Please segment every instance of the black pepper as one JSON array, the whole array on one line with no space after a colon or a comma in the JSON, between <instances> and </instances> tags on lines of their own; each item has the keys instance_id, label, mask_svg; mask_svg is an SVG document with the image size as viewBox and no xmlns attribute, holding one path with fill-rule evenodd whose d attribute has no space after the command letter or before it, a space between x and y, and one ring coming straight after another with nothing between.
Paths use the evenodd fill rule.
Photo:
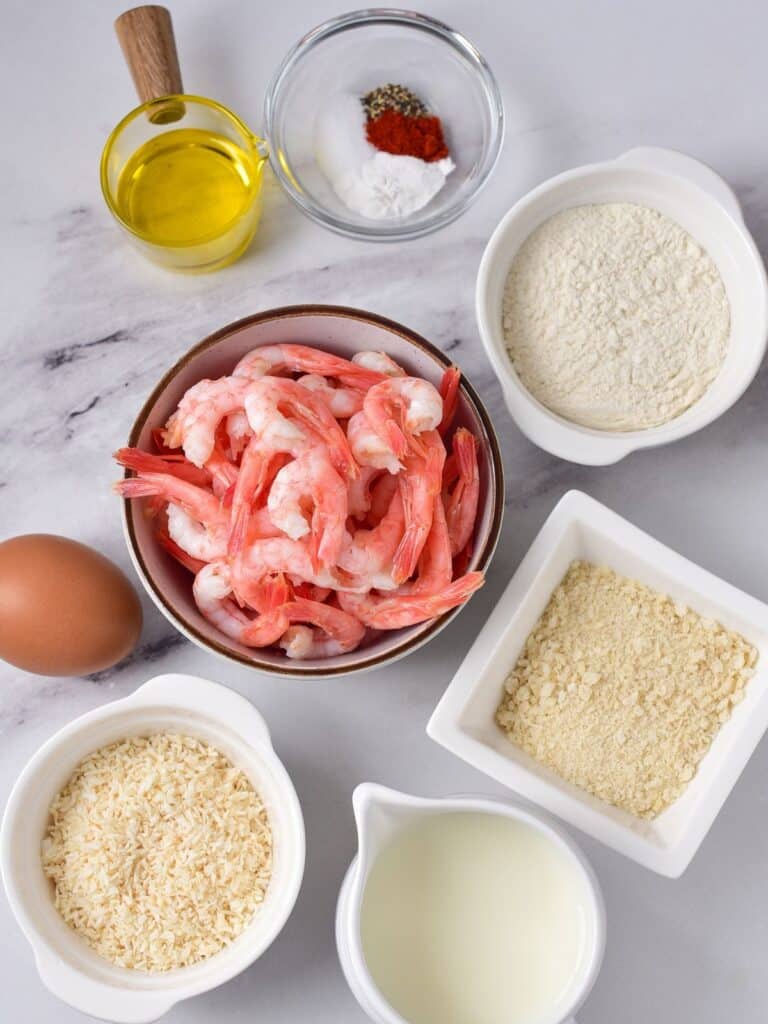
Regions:
<instances>
[{"instance_id":1,"label":"black pepper","mask_svg":"<svg viewBox=\"0 0 768 1024\"><path fill-rule=\"evenodd\" d=\"M409 117L421 117L428 114L428 108L419 97L403 85L392 83L388 83L373 90L364 96L361 101L365 110L368 119L375 119L387 110L395 110Z\"/></svg>"}]
</instances>

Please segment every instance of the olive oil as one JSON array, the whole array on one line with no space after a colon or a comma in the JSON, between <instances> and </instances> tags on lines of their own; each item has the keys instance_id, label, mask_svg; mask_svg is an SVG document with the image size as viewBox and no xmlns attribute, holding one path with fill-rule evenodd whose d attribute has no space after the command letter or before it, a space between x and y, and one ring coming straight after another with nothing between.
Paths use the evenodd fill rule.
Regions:
<instances>
[{"instance_id":1,"label":"olive oil","mask_svg":"<svg viewBox=\"0 0 768 1024\"><path fill-rule=\"evenodd\" d=\"M136 235L154 246L203 248L203 259L195 258L194 263L200 269L212 269L236 258L248 243L256 227L260 204L255 201L260 190L262 160L223 135L200 129L185 128L168 131L149 139L128 158L120 174L116 192L117 213Z\"/></svg>"}]
</instances>

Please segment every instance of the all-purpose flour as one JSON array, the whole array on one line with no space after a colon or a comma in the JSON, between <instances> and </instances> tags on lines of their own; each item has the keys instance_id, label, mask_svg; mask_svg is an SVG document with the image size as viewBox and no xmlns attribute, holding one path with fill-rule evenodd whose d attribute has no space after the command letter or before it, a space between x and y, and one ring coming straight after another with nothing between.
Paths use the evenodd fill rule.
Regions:
<instances>
[{"instance_id":1,"label":"all-purpose flour","mask_svg":"<svg viewBox=\"0 0 768 1024\"><path fill-rule=\"evenodd\" d=\"M503 332L510 356L523 385L547 408L575 423L599 429L634 430L662 424L678 416L700 398L718 374L725 357L730 327L730 311L722 279L712 259L684 229L660 212L630 203L578 206L554 215L529 236L515 257L506 282L503 306Z\"/></svg>"}]
</instances>

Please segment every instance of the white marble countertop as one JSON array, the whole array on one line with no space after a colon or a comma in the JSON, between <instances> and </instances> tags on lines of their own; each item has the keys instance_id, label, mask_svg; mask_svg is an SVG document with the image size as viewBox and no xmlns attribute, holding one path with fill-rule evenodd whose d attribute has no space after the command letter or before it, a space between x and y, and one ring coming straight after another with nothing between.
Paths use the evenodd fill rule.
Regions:
<instances>
[{"instance_id":1,"label":"white marble countertop","mask_svg":"<svg viewBox=\"0 0 768 1024\"><path fill-rule=\"evenodd\" d=\"M33 5L10 0L0 39L3 139L0 155L0 337L0 537L31 531L61 532L94 545L128 568L111 481L116 475L109 453L125 439L132 416L158 376L186 348L215 328L259 309L295 302L336 302L371 309L404 322L451 351L486 398L502 440L508 481L504 533L487 585L453 627L401 665L351 681L292 685L222 665L177 636L148 602L142 644L131 658L98 680L37 678L3 665L0 673L0 806L24 762L46 737L79 713L130 692L158 670L188 671L223 681L250 697L266 716L302 801L309 834L305 884L288 926L267 954L234 982L172 1010L168 1024L259 1021L263 1024L362 1024L363 1017L341 979L333 942L332 921L337 888L355 847L349 795L357 782L371 779L425 795L501 789L426 739L424 725L440 694L546 515L566 489L580 487L692 559L763 600L768 600L768 479L766 475L768 374L765 370L735 408L700 434L664 449L636 454L614 467L587 470L549 457L523 438L509 419L477 335L473 314L473 282L482 247L498 218L520 194L553 173L642 144L670 145L709 162L733 183L759 244L768 249L768 92L764 75L768 10L762 2L559 0L536 4L431 0L426 11L463 30L485 53L499 77L509 119L505 151L491 184L468 214L440 235L395 247L357 243L330 235L301 216L270 181L262 231L246 259L214 276L184 278L153 268L127 247L103 206L97 180L98 155L109 129L135 102L110 24L120 0L47 0ZM768 743L762 742L688 872L678 881L664 880L577 834L605 889L609 919L608 956L580 1024L764 1023L768 1016L768 823ZM237 0L177 0L173 12L187 89L220 98L259 129L263 90L274 65L302 31L340 10L335 3L293 0L269 6ZM83 1018L50 996L39 983L30 952L0 896L0 1018L34 1024L73 1024Z\"/></svg>"}]
</instances>

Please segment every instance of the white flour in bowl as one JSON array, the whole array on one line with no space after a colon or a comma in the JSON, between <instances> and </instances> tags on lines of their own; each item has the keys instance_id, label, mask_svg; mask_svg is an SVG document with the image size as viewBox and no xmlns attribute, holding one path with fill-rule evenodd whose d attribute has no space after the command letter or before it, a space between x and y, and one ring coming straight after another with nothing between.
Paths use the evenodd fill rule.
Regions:
<instances>
[{"instance_id":1,"label":"white flour in bowl","mask_svg":"<svg viewBox=\"0 0 768 1024\"><path fill-rule=\"evenodd\" d=\"M574 207L554 215L528 237L513 260L504 290L503 329L508 351L521 382L545 407L571 421L591 428L627 431L657 426L680 415L701 397L718 374L726 354L730 325L730 310L721 276L712 259L681 226L655 210L627 202Z\"/></svg>"}]
</instances>

